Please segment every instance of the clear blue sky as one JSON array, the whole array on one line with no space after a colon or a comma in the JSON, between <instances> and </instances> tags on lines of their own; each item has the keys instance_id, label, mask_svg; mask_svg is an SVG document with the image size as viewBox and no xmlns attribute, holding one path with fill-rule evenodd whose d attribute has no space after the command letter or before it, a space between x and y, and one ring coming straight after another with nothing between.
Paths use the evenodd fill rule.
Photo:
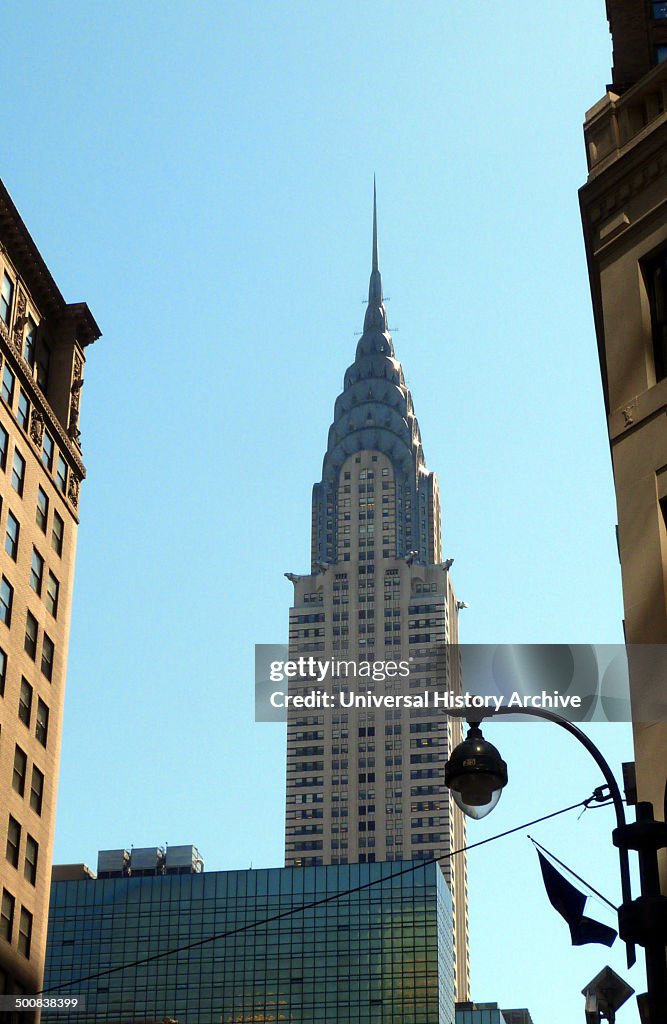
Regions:
<instances>
[{"instance_id":1,"label":"clear blue sky","mask_svg":"<svg viewBox=\"0 0 667 1024\"><path fill-rule=\"evenodd\" d=\"M195 842L210 869L279 865L283 854L284 732L253 721L253 644L285 640L291 589L282 572L308 569L311 489L319 475L333 404L360 331L370 263L372 175L378 174L381 264L395 344L413 391L429 466L438 472L443 500L445 553L455 557L454 584L469 607L461 621L464 641L620 642L622 617L613 491L577 197L586 172L581 122L610 79L611 50L602 0L502 4L266 2L10 3L3 18L2 100L5 129L1 173L68 301L87 300L105 335L88 352L81 425L89 477L83 488L56 845L56 860L94 863L99 847ZM607 962L624 974L622 950L570 949L566 927L546 902L532 845L521 835L469 854L474 998L530 1007L536 1024L558 1024L583 1017L582 986ZM586 797L600 781L591 760L553 727L489 726L510 767L510 784L494 816L469 828L471 841ZM619 892L608 810L564 816L533 834L615 900ZM627 728L597 727L596 738L616 767L632 756ZM637 967L628 980L643 989Z\"/></svg>"}]
</instances>

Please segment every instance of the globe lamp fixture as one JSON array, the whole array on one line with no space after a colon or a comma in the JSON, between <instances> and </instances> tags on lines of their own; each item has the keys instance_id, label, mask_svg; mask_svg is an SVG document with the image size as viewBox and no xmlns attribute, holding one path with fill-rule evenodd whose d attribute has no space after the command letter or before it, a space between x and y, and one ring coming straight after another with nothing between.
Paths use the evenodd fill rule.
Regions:
<instances>
[{"instance_id":1,"label":"globe lamp fixture","mask_svg":"<svg viewBox=\"0 0 667 1024\"><path fill-rule=\"evenodd\" d=\"M492 811L498 802L502 791L508 780L507 767L496 748L484 739L478 724L471 724L467 737L454 750L445 766L445 784L451 791L455 804L469 817L479 820Z\"/></svg>"}]
</instances>

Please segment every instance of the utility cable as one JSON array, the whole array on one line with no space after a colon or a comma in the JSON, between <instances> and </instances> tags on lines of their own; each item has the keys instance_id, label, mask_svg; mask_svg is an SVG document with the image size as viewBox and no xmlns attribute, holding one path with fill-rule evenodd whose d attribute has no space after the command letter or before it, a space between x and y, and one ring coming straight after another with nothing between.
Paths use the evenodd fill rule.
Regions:
<instances>
[{"instance_id":1,"label":"utility cable","mask_svg":"<svg viewBox=\"0 0 667 1024\"><path fill-rule=\"evenodd\" d=\"M503 838L537 824L586 805L588 801L580 801L574 804L456 850L442 856L425 859L384 877L375 879L352 888L299 906L290 908L260 921L253 921L228 931L215 934L199 940L136 960L42 989L36 996L66 988L72 989L74 986L116 973L145 965L175 954L184 952L258 928L263 927L288 917L346 897L368 889L376 885L389 883L395 879L421 869L425 867Z\"/></svg>"}]
</instances>

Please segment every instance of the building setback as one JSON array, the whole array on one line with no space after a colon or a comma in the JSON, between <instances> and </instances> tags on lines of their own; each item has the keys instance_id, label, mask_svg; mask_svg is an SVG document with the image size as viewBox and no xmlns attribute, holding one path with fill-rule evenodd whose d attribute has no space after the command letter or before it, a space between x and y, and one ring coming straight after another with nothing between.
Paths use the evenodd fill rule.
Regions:
<instances>
[{"instance_id":1,"label":"building setback","mask_svg":"<svg viewBox=\"0 0 667 1024\"><path fill-rule=\"evenodd\" d=\"M579 192L617 502L619 553L623 587L625 640L631 645L663 645L667 643L667 321L667 41L667 3L642 0L606 0L613 42L613 80L604 97L586 113L584 129L589 177ZM646 703L651 691L664 697L664 661L649 681L639 665L640 648L630 649L630 676L638 800L652 802L657 818L662 815L667 759L667 721L656 722ZM662 858L663 891L667 891L667 859Z\"/></svg>"},{"instance_id":2,"label":"building setback","mask_svg":"<svg viewBox=\"0 0 667 1024\"><path fill-rule=\"evenodd\" d=\"M487 1002L482 1003L462 1002L455 1005L455 1018L456 1024L533 1024L532 1017L527 1009L500 1009L497 1003Z\"/></svg>"},{"instance_id":3,"label":"building setback","mask_svg":"<svg viewBox=\"0 0 667 1024\"><path fill-rule=\"evenodd\" d=\"M183 855L170 867L171 846L163 859L159 850L101 853L102 878L93 879L82 867L80 880L53 881L45 987L53 997L59 992L86 996L85 1024L174 1020L181 1024L231 1024L283 1020L298 1024L454 1024L451 898L439 866L394 863L214 872L196 870L195 848L177 848L177 852L192 851L190 870ZM111 969L171 951L168 955L139 966L104 974ZM82 1013L58 1013L61 1023L81 1024ZM301 906L325 900L318 906L299 911ZM100 974L86 983L76 978Z\"/></svg>"},{"instance_id":4,"label":"building setback","mask_svg":"<svg viewBox=\"0 0 667 1024\"><path fill-rule=\"evenodd\" d=\"M410 663L410 679L365 680L350 689L394 694L458 688L458 615L459 607L449 574L451 561L442 561L440 497L436 475L427 469L414 405L389 333L379 268L376 207L374 198L372 266L363 333L336 403L320 480L313 488L311 573L307 575L286 574L294 584L294 601L290 613L290 657ZM462 738L461 722L429 709L353 709L322 712L290 711L288 719L286 821L286 865L305 866L438 858L453 895L457 999L469 998L466 854L450 858L450 851L465 847L465 822L444 784L444 767L449 752ZM291 694L312 688L299 680L290 683ZM343 678L333 686L339 694L347 685Z\"/></svg>"},{"instance_id":5,"label":"building setback","mask_svg":"<svg viewBox=\"0 0 667 1024\"><path fill-rule=\"evenodd\" d=\"M45 950L54 823L80 489L85 470L81 457L79 410L86 347L101 335L86 303L66 304L2 182L0 184L0 549L0 993L35 992L41 988Z\"/></svg>"}]
</instances>

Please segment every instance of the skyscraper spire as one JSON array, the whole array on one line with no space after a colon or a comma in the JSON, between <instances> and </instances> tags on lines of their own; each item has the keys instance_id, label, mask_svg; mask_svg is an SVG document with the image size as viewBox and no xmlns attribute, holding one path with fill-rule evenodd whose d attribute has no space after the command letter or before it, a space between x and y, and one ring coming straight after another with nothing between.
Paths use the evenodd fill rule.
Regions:
<instances>
[{"instance_id":1,"label":"skyscraper spire","mask_svg":"<svg viewBox=\"0 0 667 1024\"><path fill-rule=\"evenodd\" d=\"M373 231L372 254L372 268L370 277L368 305L364 325L364 333L372 329L379 330L383 332L387 331L386 313L383 302L382 283L379 268L377 218L376 183L374 175L373 202Z\"/></svg>"},{"instance_id":2,"label":"skyscraper spire","mask_svg":"<svg viewBox=\"0 0 667 1024\"><path fill-rule=\"evenodd\" d=\"M438 562L440 549L439 513L429 519L407 510L431 507L437 488L434 475L426 469L420 433L411 395L405 381L401 365L395 355L383 300L378 256L376 187L374 181L372 266L363 333L357 345L354 362L346 371L343 390L336 401L323 464L322 481L314 487L314 504L313 565L321 563L333 564L338 558L337 526L327 510L335 507L341 467L351 455L360 451L383 453L391 462L398 487L403 489L391 549L399 559L417 551L422 565ZM427 521L433 521L433 530L427 527Z\"/></svg>"},{"instance_id":3,"label":"skyscraper spire","mask_svg":"<svg viewBox=\"0 0 667 1024\"><path fill-rule=\"evenodd\" d=\"M379 270L378 250L377 223L376 185L375 175L374 176L373 212L373 240L372 263L372 270Z\"/></svg>"},{"instance_id":4,"label":"skyscraper spire","mask_svg":"<svg viewBox=\"0 0 667 1024\"><path fill-rule=\"evenodd\" d=\"M371 274L364 329L335 404L320 478L312 490L311 575L288 574L294 583L294 604L290 614L290 658L320 652L316 657L375 663L375 657L414 663L410 686L448 685L460 692L457 655L448 653L445 646L458 644L458 605L449 572L443 572L439 489L435 474L427 468L413 402L387 326L379 268L376 189L374 181ZM408 711L365 714L353 707L345 718L324 714L304 721L318 730L303 734L299 711L289 716L286 815L286 864L295 867L438 858L451 890L455 924L457 999L469 999L465 859L450 857L452 850L465 848L465 821L444 786L443 766L448 752L462 735L460 718L448 724ZM386 756L372 736L392 736L385 743ZM302 747L303 736L321 745ZM299 761L312 753L319 761ZM412 817L417 810L433 817ZM420 747L439 748L423 754Z\"/></svg>"}]
</instances>

